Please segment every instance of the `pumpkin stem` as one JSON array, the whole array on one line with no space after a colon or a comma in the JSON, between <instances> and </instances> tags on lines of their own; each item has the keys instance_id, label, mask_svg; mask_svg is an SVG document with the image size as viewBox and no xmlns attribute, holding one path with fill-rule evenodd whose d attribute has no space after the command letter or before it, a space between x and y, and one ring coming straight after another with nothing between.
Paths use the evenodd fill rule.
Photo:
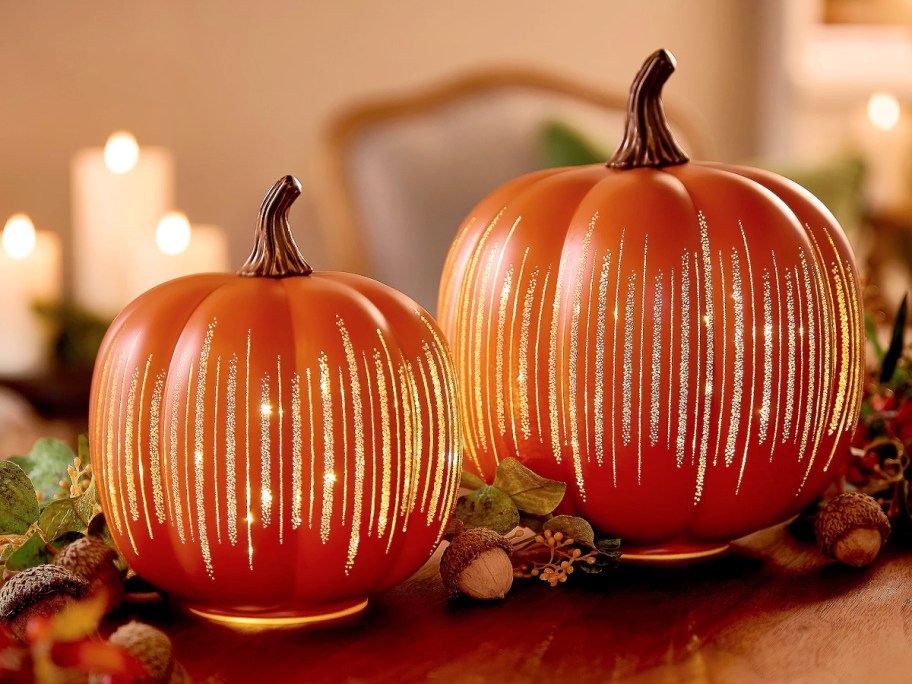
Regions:
<instances>
[{"instance_id":1,"label":"pumpkin stem","mask_svg":"<svg viewBox=\"0 0 912 684\"><path fill-rule=\"evenodd\" d=\"M288 221L288 213L291 206L301 193L302 187L299 181L292 176L288 175L276 182L263 199L259 211L255 233L255 244L252 252L237 274L244 276L279 278L293 276L309 275L313 270L303 257L294 240Z\"/></svg>"},{"instance_id":2,"label":"pumpkin stem","mask_svg":"<svg viewBox=\"0 0 912 684\"><path fill-rule=\"evenodd\" d=\"M609 168L629 169L644 167L658 168L686 163L689 159L678 144L667 123L661 99L662 87L675 69L675 57L668 51L663 49L655 52L646 60L634 80L629 95L624 138L607 164Z\"/></svg>"}]
</instances>

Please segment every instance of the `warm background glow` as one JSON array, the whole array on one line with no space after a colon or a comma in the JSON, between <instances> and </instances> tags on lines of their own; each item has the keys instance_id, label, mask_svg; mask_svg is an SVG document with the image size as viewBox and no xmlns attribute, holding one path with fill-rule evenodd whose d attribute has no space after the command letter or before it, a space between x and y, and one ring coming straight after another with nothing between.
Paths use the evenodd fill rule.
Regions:
<instances>
[{"instance_id":1,"label":"warm background glow","mask_svg":"<svg viewBox=\"0 0 912 684\"><path fill-rule=\"evenodd\" d=\"M901 116L901 107L896 97L888 93L875 93L870 98L867 105L867 111L870 121L878 128L886 131L895 128Z\"/></svg>"},{"instance_id":2,"label":"warm background glow","mask_svg":"<svg viewBox=\"0 0 912 684\"><path fill-rule=\"evenodd\" d=\"M7 220L2 233L2 245L5 252L14 259L24 259L32 253L36 244L36 234L34 226L31 220L27 215L19 213L12 216Z\"/></svg>"}]
</instances>

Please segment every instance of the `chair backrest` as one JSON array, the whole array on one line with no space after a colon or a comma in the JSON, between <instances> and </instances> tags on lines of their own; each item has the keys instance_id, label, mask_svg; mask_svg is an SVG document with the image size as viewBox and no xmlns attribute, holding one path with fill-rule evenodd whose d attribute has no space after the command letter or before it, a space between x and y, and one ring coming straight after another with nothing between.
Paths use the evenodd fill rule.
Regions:
<instances>
[{"instance_id":1,"label":"chair backrest","mask_svg":"<svg viewBox=\"0 0 912 684\"><path fill-rule=\"evenodd\" d=\"M323 222L331 260L341 268L361 272L402 290L432 312L436 309L437 287L447 251L461 223L480 200L508 180L541 168L543 128L551 121L570 125L611 152L622 136L627 93L607 93L543 73L511 70L473 74L428 91L353 107L331 122L327 139ZM668 116L685 149L697 154L697 137L669 107Z\"/></svg>"}]
</instances>

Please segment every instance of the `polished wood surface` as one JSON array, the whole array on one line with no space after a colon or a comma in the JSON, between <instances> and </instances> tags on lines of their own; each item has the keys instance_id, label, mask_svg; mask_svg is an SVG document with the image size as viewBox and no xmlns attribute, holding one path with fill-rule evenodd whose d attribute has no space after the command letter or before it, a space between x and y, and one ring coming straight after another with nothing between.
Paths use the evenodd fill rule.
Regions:
<instances>
[{"instance_id":1,"label":"polished wood surface","mask_svg":"<svg viewBox=\"0 0 912 684\"><path fill-rule=\"evenodd\" d=\"M554 589L537 580L518 580L504 602L489 604L447 599L439 578L436 556L406 583L373 599L357 623L326 628L241 632L192 618L164 603L120 611L119 620L132 615L162 627L173 637L178 658L198 682L594 682L617 681L646 682L912 682L912 551L891 543L871 567L860 571L825 561L810 544L798 542L780 527L761 532L735 544L727 555L685 567L623 565L614 572L599 576L574 575L566 585Z\"/></svg>"}]
</instances>

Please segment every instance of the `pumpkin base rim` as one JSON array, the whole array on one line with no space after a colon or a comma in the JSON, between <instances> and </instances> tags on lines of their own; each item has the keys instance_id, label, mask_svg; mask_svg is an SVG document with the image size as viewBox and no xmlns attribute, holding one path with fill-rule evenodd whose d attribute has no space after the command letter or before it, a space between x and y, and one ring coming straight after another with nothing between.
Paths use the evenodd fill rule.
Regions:
<instances>
[{"instance_id":1,"label":"pumpkin base rim","mask_svg":"<svg viewBox=\"0 0 912 684\"><path fill-rule=\"evenodd\" d=\"M251 629L255 630L277 628L291 628L331 624L355 618L365 611L370 600L366 598L360 597L351 600L308 609L304 608L279 611L249 611L215 607L192 603L180 603L181 608L195 617L239 630Z\"/></svg>"}]
</instances>

